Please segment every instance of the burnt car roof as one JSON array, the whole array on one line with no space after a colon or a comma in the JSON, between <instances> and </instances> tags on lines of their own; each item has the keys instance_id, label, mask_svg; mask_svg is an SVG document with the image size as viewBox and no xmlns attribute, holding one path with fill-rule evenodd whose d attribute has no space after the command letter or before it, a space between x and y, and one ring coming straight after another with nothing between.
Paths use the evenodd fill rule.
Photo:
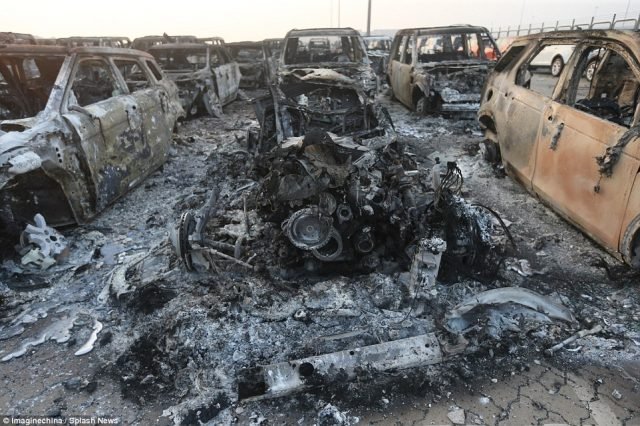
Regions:
<instances>
[{"instance_id":1,"label":"burnt car roof","mask_svg":"<svg viewBox=\"0 0 640 426\"><path fill-rule=\"evenodd\" d=\"M480 32L489 32L486 28L481 26L465 25L454 25L452 26L428 27L424 27L408 28L399 30L396 34L396 36L414 32L418 31L417 32L421 34L431 34L454 33L467 32L471 33Z\"/></svg>"},{"instance_id":2,"label":"burnt car roof","mask_svg":"<svg viewBox=\"0 0 640 426\"><path fill-rule=\"evenodd\" d=\"M36 38L32 34L24 33L6 32L0 31L0 44L32 44L32 45L37 43Z\"/></svg>"},{"instance_id":3,"label":"burnt car roof","mask_svg":"<svg viewBox=\"0 0 640 426\"><path fill-rule=\"evenodd\" d=\"M239 46L246 46L250 47L261 48L262 44L262 42L258 41L243 41L239 42L235 42L227 43L225 44L230 47Z\"/></svg>"},{"instance_id":4,"label":"burnt car roof","mask_svg":"<svg viewBox=\"0 0 640 426\"><path fill-rule=\"evenodd\" d=\"M191 35L175 35L171 36L169 35L165 36L161 35L146 35L148 36L144 36L133 39L135 40L143 41L154 40L165 40L168 38L186 38L197 39L195 36Z\"/></svg>"},{"instance_id":5,"label":"burnt car roof","mask_svg":"<svg viewBox=\"0 0 640 426\"><path fill-rule=\"evenodd\" d=\"M125 40L129 41L129 38L124 36L90 36L86 37L80 36L73 36L69 37L57 38L57 40L62 41L92 41L109 40L120 41Z\"/></svg>"},{"instance_id":6,"label":"burnt car roof","mask_svg":"<svg viewBox=\"0 0 640 426\"><path fill-rule=\"evenodd\" d=\"M581 41L592 39L602 39L617 40L631 42L640 43L640 32L631 30L616 30L592 29L590 30L567 30L546 32L520 36L515 38L512 42L521 42L527 40L550 39L557 39Z\"/></svg>"},{"instance_id":7,"label":"burnt car roof","mask_svg":"<svg viewBox=\"0 0 640 426\"><path fill-rule=\"evenodd\" d=\"M285 38L294 37L310 36L325 35L347 35L360 36L359 32L352 28L348 27L344 27L340 28L322 28L300 29L292 29L286 34Z\"/></svg>"},{"instance_id":8,"label":"burnt car roof","mask_svg":"<svg viewBox=\"0 0 640 426\"><path fill-rule=\"evenodd\" d=\"M149 47L149 51L164 50L187 49L192 49L197 48L206 49L214 46L213 45L204 43L165 43L167 44L156 45Z\"/></svg>"},{"instance_id":9,"label":"burnt car roof","mask_svg":"<svg viewBox=\"0 0 640 426\"><path fill-rule=\"evenodd\" d=\"M132 49L124 48L89 46L70 47L64 46L42 45L0 45L0 55L5 54L23 54L66 55L75 53L82 54L99 54L126 56L139 57L143 57L153 59L153 56L143 51Z\"/></svg>"}]
</instances>

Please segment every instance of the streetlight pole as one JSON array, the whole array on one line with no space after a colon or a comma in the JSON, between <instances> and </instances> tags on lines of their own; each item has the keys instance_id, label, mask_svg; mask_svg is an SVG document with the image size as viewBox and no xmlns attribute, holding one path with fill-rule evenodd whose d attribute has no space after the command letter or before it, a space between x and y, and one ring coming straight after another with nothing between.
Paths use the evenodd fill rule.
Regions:
<instances>
[{"instance_id":1,"label":"streetlight pole","mask_svg":"<svg viewBox=\"0 0 640 426\"><path fill-rule=\"evenodd\" d=\"M371 34L371 12L372 0L368 0L368 6L367 25L367 36L370 36Z\"/></svg>"}]
</instances>

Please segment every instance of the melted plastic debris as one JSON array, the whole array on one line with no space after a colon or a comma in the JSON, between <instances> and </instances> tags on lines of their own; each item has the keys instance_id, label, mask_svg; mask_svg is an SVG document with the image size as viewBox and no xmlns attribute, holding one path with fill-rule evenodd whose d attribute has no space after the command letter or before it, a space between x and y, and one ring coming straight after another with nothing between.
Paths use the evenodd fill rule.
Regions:
<instances>
[{"instance_id":1,"label":"melted plastic debris","mask_svg":"<svg viewBox=\"0 0 640 426\"><path fill-rule=\"evenodd\" d=\"M92 350L97 339L98 333L102 330L103 326L101 322L95 319L93 330L88 340L83 344L81 348L73 354L77 356L83 355L88 353Z\"/></svg>"},{"instance_id":2,"label":"melted plastic debris","mask_svg":"<svg viewBox=\"0 0 640 426\"><path fill-rule=\"evenodd\" d=\"M75 311L69 314L64 316L58 320L55 320L37 336L37 337L25 340L18 349L4 356L1 360L3 362L22 356L26 353L29 348L37 346L49 340L54 340L58 343L65 343L71 338L71 331L78 317L79 312Z\"/></svg>"}]
</instances>

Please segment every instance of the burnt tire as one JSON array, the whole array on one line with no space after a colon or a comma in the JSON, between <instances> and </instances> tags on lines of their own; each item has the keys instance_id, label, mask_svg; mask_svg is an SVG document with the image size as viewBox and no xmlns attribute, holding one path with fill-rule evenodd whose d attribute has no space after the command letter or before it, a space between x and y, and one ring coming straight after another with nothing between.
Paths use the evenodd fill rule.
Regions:
<instances>
[{"instance_id":1,"label":"burnt tire","mask_svg":"<svg viewBox=\"0 0 640 426\"><path fill-rule=\"evenodd\" d=\"M493 165L494 165L500 162L501 158L499 146L494 142L489 140L485 140L481 142L481 149L484 160Z\"/></svg>"},{"instance_id":2,"label":"burnt tire","mask_svg":"<svg viewBox=\"0 0 640 426\"><path fill-rule=\"evenodd\" d=\"M636 234L631 245L629 263L632 268L640 270L640 231L636 233Z\"/></svg>"},{"instance_id":3,"label":"burnt tire","mask_svg":"<svg viewBox=\"0 0 640 426\"><path fill-rule=\"evenodd\" d=\"M389 97L392 101L397 101L397 99L394 94L393 89L391 85L389 85L388 93Z\"/></svg>"},{"instance_id":4,"label":"burnt tire","mask_svg":"<svg viewBox=\"0 0 640 426\"><path fill-rule=\"evenodd\" d=\"M426 115L428 111L428 101L426 97L425 96L421 96L418 100L415 105L415 112L420 115Z\"/></svg>"},{"instance_id":5,"label":"burnt tire","mask_svg":"<svg viewBox=\"0 0 640 426\"><path fill-rule=\"evenodd\" d=\"M194 269L190 253L192 248L189 241L189 236L194 232L196 225L195 214L190 210L183 213L180 219L178 233L178 255L184 263L187 270L191 272L195 270Z\"/></svg>"},{"instance_id":6,"label":"burnt tire","mask_svg":"<svg viewBox=\"0 0 640 426\"><path fill-rule=\"evenodd\" d=\"M562 57L560 56L556 56L552 61L550 66L551 74L552 76L557 77L559 76L562 71L564 67L564 61Z\"/></svg>"}]
</instances>

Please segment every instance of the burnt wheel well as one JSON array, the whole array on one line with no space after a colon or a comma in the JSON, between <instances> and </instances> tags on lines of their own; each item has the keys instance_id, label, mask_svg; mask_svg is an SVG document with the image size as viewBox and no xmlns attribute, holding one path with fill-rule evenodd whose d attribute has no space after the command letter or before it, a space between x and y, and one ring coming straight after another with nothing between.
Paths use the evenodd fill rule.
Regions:
<instances>
[{"instance_id":1,"label":"burnt wheel well","mask_svg":"<svg viewBox=\"0 0 640 426\"><path fill-rule=\"evenodd\" d=\"M629 260L630 266L636 269L640 269L640 228L635 233L631 240L629 252Z\"/></svg>"},{"instance_id":2,"label":"burnt wheel well","mask_svg":"<svg viewBox=\"0 0 640 426\"><path fill-rule=\"evenodd\" d=\"M626 230L622 239L620 250L626 262L635 269L640 269L640 215L638 215L629 225Z\"/></svg>"},{"instance_id":3,"label":"burnt wheel well","mask_svg":"<svg viewBox=\"0 0 640 426\"><path fill-rule=\"evenodd\" d=\"M417 103L422 97L426 95L419 86L414 86L413 90L412 91L412 103L415 107Z\"/></svg>"},{"instance_id":4,"label":"burnt wheel well","mask_svg":"<svg viewBox=\"0 0 640 426\"><path fill-rule=\"evenodd\" d=\"M0 209L0 233L11 235L21 231L26 223L30 222L36 213L41 213L51 226L62 226L76 223L68 198L60 184L46 174L39 168L38 170L14 177L0 193L0 201L3 205Z\"/></svg>"},{"instance_id":5,"label":"burnt wheel well","mask_svg":"<svg viewBox=\"0 0 640 426\"><path fill-rule=\"evenodd\" d=\"M492 117L488 115L481 115L478 120L479 120L480 124L484 126L485 128L494 133L496 133L496 130L495 123Z\"/></svg>"}]
</instances>

